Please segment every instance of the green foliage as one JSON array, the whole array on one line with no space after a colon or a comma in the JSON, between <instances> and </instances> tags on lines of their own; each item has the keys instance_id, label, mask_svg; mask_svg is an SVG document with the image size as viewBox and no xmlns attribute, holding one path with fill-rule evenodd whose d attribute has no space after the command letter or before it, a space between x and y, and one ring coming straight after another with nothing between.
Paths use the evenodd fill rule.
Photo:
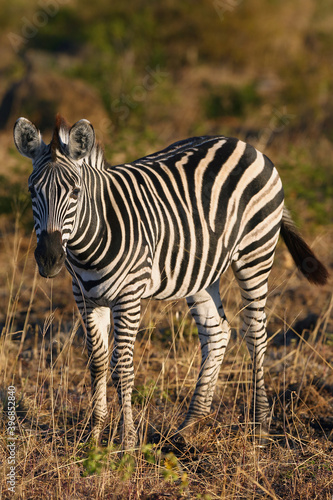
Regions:
<instances>
[{"instance_id":1,"label":"green foliage","mask_svg":"<svg viewBox=\"0 0 333 500\"><path fill-rule=\"evenodd\" d=\"M71 52L76 51L88 40L87 31L87 26L83 24L77 11L74 7L66 6L60 8L56 15L50 16L47 25L44 29L39 29L35 37L32 38L30 43L32 47L39 49L42 46L44 51L55 52L59 51L64 52Z\"/></svg>"},{"instance_id":2,"label":"green foliage","mask_svg":"<svg viewBox=\"0 0 333 500\"><path fill-rule=\"evenodd\" d=\"M12 220L18 220L22 226L26 228L27 232L31 232L33 225L33 221L31 207L31 201L27 186L27 176L24 183L16 181L12 181L9 177L0 174L0 215L6 215Z\"/></svg>"},{"instance_id":3,"label":"green foliage","mask_svg":"<svg viewBox=\"0 0 333 500\"><path fill-rule=\"evenodd\" d=\"M163 476L166 481L175 482L179 477L178 464L178 460L174 453L170 452L165 457L164 461L164 465Z\"/></svg>"},{"instance_id":4,"label":"green foliage","mask_svg":"<svg viewBox=\"0 0 333 500\"><path fill-rule=\"evenodd\" d=\"M132 392L131 401L132 399L132 404L138 404L143 405L148 402L156 391L156 382L152 380L150 380L147 384L143 385L139 385L135 386L134 391Z\"/></svg>"},{"instance_id":5,"label":"green foliage","mask_svg":"<svg viewBox=\"0 0 333 500\"><path fill-rule=\"evenodd\" d=\"M206 117L210 119L214 119L227 116L243 117L252 107L257 106L262 102L256 89L256 85L252 83L241 87L237 87L229 85L223 85L210 91L204 102L204 106Z\"/></svg>"},{"instance_id":6,"label":"green foliage","mask_svg":"<svg viewBox=\"0 0 333 500\"><path fill-rule=\"evenodd\" d=\"M116 473L121 481L126 481L132 477L136 467L136 458L131 454L125 453L120 456L113 455L114 448L101 448L93 445L88 451L86 457L83 461L83 476L86 477L92 475L99 475L105 470L110 469ZM183 471L180 462L172 451L166 454L162 463L163 466L162 473L164 480L172 483L177 482L181 492L188 487L188 482L187 473ZM146 463L152 465L157 463L157 459L161 454L161 450L157 450L155 445L149 443L142 446L141 451Z\"/></svg>"},{"instance_id":7,"label":"green foliage","mask_svg":"<svg viewBox=\"0 0 333 500\"><path fill-rule=\"evenodd\" d=\"M8 50L1 69L4 87L10 88L24 77L39 76L47 69L68 78L68 85L73 78L84 80L97 90L111 125L99 125L105 139L112 138L112 155L124 152L127 162L152 150L170 137L220 132L236 136L267 127L267 108L285 108L295 116L283 129L287 143L293 143L301 134L315 147L319 136L333 142L332 67L331 60L333 36L331 26L333 15L332 3L327 0L302 6L300 0L292 5L274 0L225 2L221 0L150 2L146 0L131 0L127 2L99 0L93 1L47 2L15 0L10 3L0 0L2 15L0 22ZM281 171L286 193L296 212L307 205L317 224L331 223L332 175L328 160L319 157L320 145L309 157L295 161L293 157L280 159L279 154L271 157ZM49 117L54 116L61 102L60 94L45 98L31 94L27 100L18 99L13 107L20 114L38 120L41 128L49 126ZM30 228L32 219L25 207L24 194L19 184L2 177L0 191L0 213L10 215L22 210L24 223ZM11 33L21 38L20 52L13 50L7 37ZM149 80L149 70L160 71L161 78L156 81ZM197 107L196 113L185 113ZM47 12L51 4L55 10Z\"/></svg>"},{"instance_id":8,"label":"green foliage","mask_svg":"<svg viewBox=\"0 0 333 500\"><path fill-rule=\"evenodd\" d=\"M175 336L181 340L186 339L187 341L191 341L193 337L198 338L198 331L197 327L190 314L184 316L178 313L172 317L172 323L169 327L163 328L160 332L159 339L163 342L170 342L173 337Z\"/></svg>"},{"instance_id":9,"label":"green foliage","mask_svg":"<svg viewBox=\"0 0 333 500\"><path fill-rule=\"evenodd\" d=\"M135 460L134 456L126 453L124 453L118 462L111 462L111 467L112 469L117 471L121 480L124 481L130 479L133 474L135 470Z\"/></svg>"},{"instance_id":10,"label":"green foliage","mask_svg":"<svg viewBox=\"0 0 333 500\"><path fill-rule=\"evenodd\" d=\"M108 448L102 449L96 447L92 447L88 452L86 459L83 462L83 466L84 470L83 475L84 477L95 474L100 475L107 462Z\"/></svg>"},{"instance_id":11,"label":"green foliage","mask_svg":"<svg viewBox=\"0 0 333 500\"><path fill-rule=\"evenodd\" d=\"M328 224L332 223L332 219L333 207L332 203L333 197L333 172L330 163L316 165L316 159L313 152L309 149L303 148L290 148L290 152L287 158L279 162L278 169L282 179L288 206L292 208L295 213L295 217L300 224L304 216L303 212L300 216L296 207L305 205L311 213L311 219L318 224Z\"/></svg>"},{"instance_id":12,"label":"green foliage","mask_svg":"<svg viewBox=\"0 0 333 500\"><path fill-rule=\"evenodd\" d=\"M111 448L103 448L92 446L88 451L87 455L83 462L83 469L84 467L83 475L84 477L95 474L100 475L102 471L108 468L117 472L120 480L125 481L131 477L135 469L135 459L132 455L125 453L119 458L117 455L113 455L115 449ZM149 452L145 449L146 454Z\"/></svg>"},{"instance_id":13,"label":"green foliage","mask_svg":"<svg viewBox=\"0 0 333 500\"><path fill-rule=\"evenodd\" d=\"M155 450L155 445L151 444L152 443L148 443L144 445L143 445L141 449L141 451L147 463L151 464L155 464L156 462L156 454L158 455L162 454L160 452L160 450Z\"/></svg>"},{"instance_id":14,"label":"green foliage","mask_svg":"<svg viewBox=\"0 0 333 500\"><path fill-rule=\"evenodd\" d=\"M173 452L169 452L164 459L163 466L164 464L163 476L166 481L173 482L179 482L180 491L185 490L188 486L188 480L187 473L182 471L180 464L177 458Z\"/></svg>"}]
</instances>

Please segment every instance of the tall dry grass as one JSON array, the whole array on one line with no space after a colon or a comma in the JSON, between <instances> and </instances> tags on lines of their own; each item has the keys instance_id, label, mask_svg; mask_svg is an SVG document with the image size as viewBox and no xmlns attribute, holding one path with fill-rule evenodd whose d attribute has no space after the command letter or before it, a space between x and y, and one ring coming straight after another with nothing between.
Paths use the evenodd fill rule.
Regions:
<instances>
[{"instance_id":1,"label":"tall dry grass","mask_svg":"<svg viewBox=\"0 0 333 500\"><path fill-rule=\"evenodd\" d=\"M81 499L85 498L136 499L188 498L199 499L331 499L333 492L333 341L332 296L330 287L320 290L307 284L288 265L284 248L279 246L272 276L267 310L268 316L269 344L266 360L266 385L272 406L271 421L272 441L265 447L260 447L253 438L253 426L249 412L252 388L250 359L239 331L241 303L231 272L226 274L220 283L223 300L232 328L232 336L222 367L211 413L198 427L186 443L172 439L174 432L186 410L196 382L200 359L200 351L196 328L189 316L184 300L176 303L147 301L143 303L142 320L135 351L135 388L133 394L133 406L139 441L137 449L121 455L117 432L119 413L116 394L109 379L108 388L109 416L103 436L102 447L95 448L87 439L91 412L90 381L83 333L71 294L70 280L65 273L53 281L46 281L37 276L32 251L34 240L22 237L18 229L14 234L8 233L2 238L1 303L0 373L2 406L0 430L1 498ZM15 472L15 493L9 492L6 477L9 471L8 386L16 387ZM329 259L332 237L326 234L320 238L320 256Z\"/></svg>"}]
</instances>

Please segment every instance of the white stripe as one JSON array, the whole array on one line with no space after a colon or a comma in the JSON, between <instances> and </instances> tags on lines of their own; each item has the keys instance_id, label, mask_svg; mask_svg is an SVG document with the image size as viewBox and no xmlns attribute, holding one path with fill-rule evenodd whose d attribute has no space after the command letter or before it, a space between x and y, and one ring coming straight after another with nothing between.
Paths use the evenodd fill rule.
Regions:
<instances>
[{"instance_id":1,"label":"white stripe","mask_svg":"<svg viewBox=\"0 0 333 500\"><path fill-rule=\"evenodd\" d=\"M246 142L238 141L235 149L226 161L221 166L220 170L217 176L215 177L213 186L211 191L211 195L209 217L209 223L212 230L215 231L215 221L217 214L217 210L220 197L221 190L226 180L235 168L237 167L238 163L244 152L246 147ZM226 141L225 139L218 143L221 147Z\"/></svg>"}]
</instances>

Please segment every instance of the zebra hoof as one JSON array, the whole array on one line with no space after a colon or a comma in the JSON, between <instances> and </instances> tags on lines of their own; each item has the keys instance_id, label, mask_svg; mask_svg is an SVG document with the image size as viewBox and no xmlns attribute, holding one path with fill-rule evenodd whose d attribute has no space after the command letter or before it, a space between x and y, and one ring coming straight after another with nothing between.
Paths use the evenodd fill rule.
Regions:
<instances>
[{"instance_id":1,"label":"zebra hoof","mask_svg":"<svg viewBox=\"0 0 333 500\"><path fill-rule=\"evenodd\" d=\"M152 434L149 440L149 442L153 444L158 445L162 443L165 441L165 437L160 433L158 432L154 432L156 433Z\"/></svg>"},{"instance_id":2,"label":"zebra hoof","mask_svg":"<svg viewBox=\"0 0 333 500\"><path fill-rule=\"evenodd\" d=\"M186 440L191 438L196 432L200 430L200 421L198 420L193 420L189 421L185 421L179 426L177 430L176 435L180 435Z\"/></svg>"},{"instance_id":3,"label":"zebra hoof","mask_svg":"<svg viewBox=\"0 0 333 500\"><path fill-rule=\"evenodd\" d=\"M99 446L101 442L102 434L102 428L98 427L94 427L91 431L89 438L88 438L90 443L96 446Z\"/></svg>"},{"instance_id":4,"label":"zebra hoof","mask_svg":"<svg viewBox=\"0 0 333 500\"><path fill-rule=\"evenodd\" d=\"M156 432L150 437L150 442L160 447L162 452L165 453L173 452L176 456L183 453L184 451L189 449L189 445L187 440L183 437L181 433L177 432L171 436L165 436L160 433Z\"/></svg>"},{"instance_id":5,"label":"zebra hoof","mask_svg":"<svg viewBox=\"0 0 333 500\"><path fill-rule=\"evenodd\" d=\"M138 439L136 434L134 430L134 433L129 433L123 436L122 441L122 451L124 452L131 451L138 446Z\"/></svg>"},{"instance_id":6,"label":"zebra hoof","mask_svg":"<svg viewBox=\"0 0 333 500\"><path fill-rule=\"evenodd\" d=\"M260 424L256 425L254 430L253 437L257 447L263 448L268 446L273 443L273 438L270 434L268 428L266 424Z\"/></svg>"}]
</instances>

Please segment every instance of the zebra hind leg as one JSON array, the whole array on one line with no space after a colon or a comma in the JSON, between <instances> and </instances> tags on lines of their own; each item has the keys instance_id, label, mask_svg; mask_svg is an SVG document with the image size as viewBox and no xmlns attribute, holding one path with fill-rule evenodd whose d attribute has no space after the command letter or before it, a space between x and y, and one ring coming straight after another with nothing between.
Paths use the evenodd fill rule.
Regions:
<instances>
[{"instance_id":1,"label":"zebra hind leg","mask_svg":"<svg viewBox=\"0 0 333 500\"><path fill-rule=\"evenodd\" d=\"M211 406L220 368L230 336L230 328L225 316L219 293L219 281L210 287L188 298L187 301L192 315L197 324L201 348L202 357L200 370L194 394L191 400L188 412L184 421L180 426L178 430L184 435L191 431L190 426L201 418L209 414L211 410Z\"/></svg>"},{"instance_id":2,"label":"zebra hind leg","mask_svg":"<svg viewBox=\"0 0 333 500\"><path fill-rule=\"evenodd\" d=\"M240 264L234 263L232 267L236 278L241 290L243 306L242 314L243 322L241 332L246 341L249 352L252 360L253 382L252 412L255 426L255 433L264 445L266 436L268 436L268 417L270 410L264 382L264 370L263 366L264 358L267 346L266 317L264 310L267 298L267 281L271 268L271 259L266 261L262 259L258 266L247 266L244 262Z\"/></svg>"}]
</instances>

